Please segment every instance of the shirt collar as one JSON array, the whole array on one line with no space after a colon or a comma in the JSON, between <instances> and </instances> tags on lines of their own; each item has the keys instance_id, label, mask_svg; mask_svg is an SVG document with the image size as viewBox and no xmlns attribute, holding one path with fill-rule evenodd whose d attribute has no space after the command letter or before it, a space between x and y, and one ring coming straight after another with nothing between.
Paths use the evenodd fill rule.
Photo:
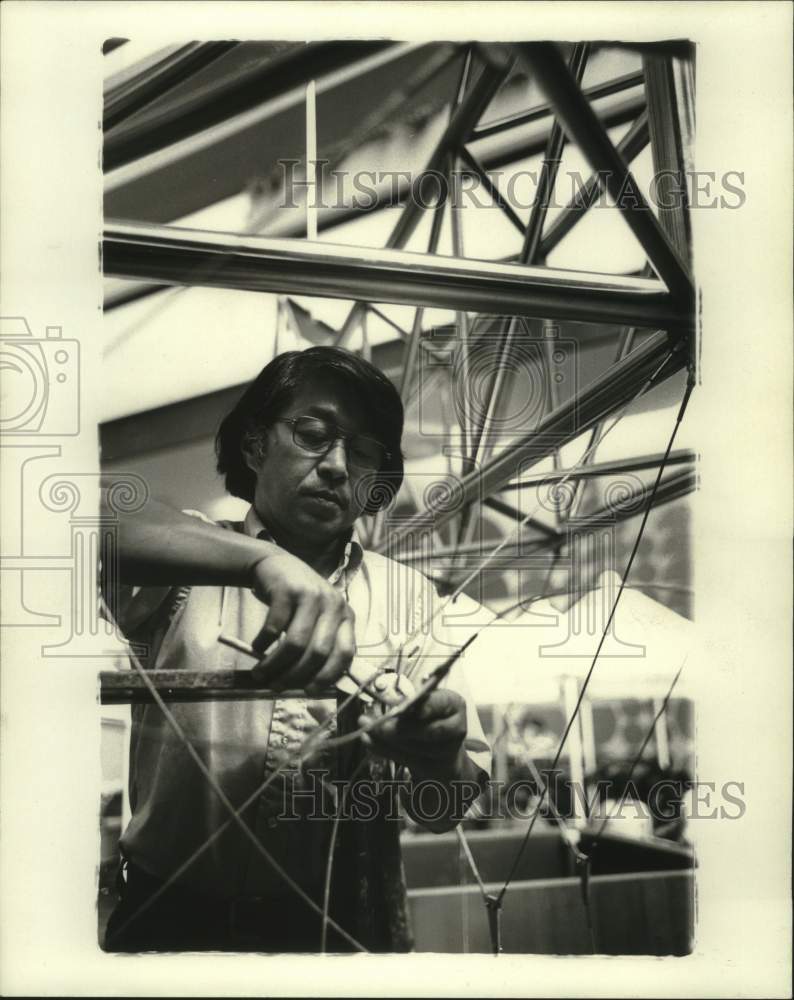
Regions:
<instances>
[{"instance_id":1,"label":"shirt collar","mask_svg":"<svg viewBox=\"0 0 794 1000\"><path fill-rule=\"evenodd\" d=\"M346 584L357 571L361 564L364 552L355 525L353 527L338 566L328 578L328 582L334 585L344 578ZM258 538L277 544L252 505L244 518L244 530L247 535Z\"/></svg>"}]
</instances>

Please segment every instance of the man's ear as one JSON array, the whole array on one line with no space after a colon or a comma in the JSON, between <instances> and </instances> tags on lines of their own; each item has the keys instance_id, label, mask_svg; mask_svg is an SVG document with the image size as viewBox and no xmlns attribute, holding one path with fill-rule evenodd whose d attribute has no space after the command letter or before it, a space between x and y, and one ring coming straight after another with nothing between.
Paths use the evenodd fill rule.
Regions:
<instances>
[{"instance_id":1,"label":"man's ear","mask_svg":"<svg viewBox=\"0 0 794 1000\"><path fill-rule=\"evenodd\" d=\"M241 443L241 453L246 465L251 471L256 472L264 457L266 450L266 443L264 435L245 434Z\"/></svg>"}]
</instances>

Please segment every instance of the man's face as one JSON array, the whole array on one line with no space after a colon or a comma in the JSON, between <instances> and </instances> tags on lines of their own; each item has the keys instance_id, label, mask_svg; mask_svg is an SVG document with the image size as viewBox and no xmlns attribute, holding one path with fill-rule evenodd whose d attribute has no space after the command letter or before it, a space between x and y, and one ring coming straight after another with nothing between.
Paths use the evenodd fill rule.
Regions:
<instances>
[{"instance_id":1,"label":"man's face","mask_svg":"<svg viewBox=\"0 0 794 1000\"><path fill-rule=\"evenodd\" d=\"M246 454L247 463L256 476L254 506L261 519L282 543L294 542L299 551L307 542L320 545L327 544L346 534L362 512L365 500L362 489L356 489L362 478L370 476L370 472L353 467L349 462L347 444L340 438L325 455L310 454L294 443L292 424L278 422L266 431L261 455ZM320 417L337 425L342 434L371 434L365 412L349 389L337 379L310 380L280 415L282 420L303 416Z\"/></svg>"}]
</instances>

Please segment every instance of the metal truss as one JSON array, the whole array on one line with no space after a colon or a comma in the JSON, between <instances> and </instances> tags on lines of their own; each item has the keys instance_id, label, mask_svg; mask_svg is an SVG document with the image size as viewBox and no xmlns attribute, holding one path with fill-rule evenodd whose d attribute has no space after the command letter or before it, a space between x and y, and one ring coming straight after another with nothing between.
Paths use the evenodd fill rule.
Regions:
<instances>
[{"instance_id":1,"label":"metal truss","mask_svg":"<svg viewBox=\"0 0 794 1000\"><path fill-rule=\"evenodd\" d=\"M122 280L106 307L170 286L205 286L352 299L354 304L335 341L343 345L371 310L396 328L404 342L403 393L416 381L423 343L422 316L426 308L453 309L463 324L471 313L577 323L585 337L588 324L612 324L625 328L614 366L562 404L552 396L542 420L492 457L491 427L504 389L500 372L495 375L485 421L462 429L470 451L455 495L460 505L453 511L441 501L417 512L415 520L392 528L377 546L410 560L410 537L462 517L471 538L471 504L507 511L498 494L572 477L576 482L654 465L654 459L597 465L594 454L576 470L561 469L559 448L590 428L594 434L605 419L632 398L692 363L694 317L687 206L654 215L627 166L650 141L656 167L683 171L691 156L692 78L686 63L670 50L643 49L643 69L584 89L581 82L590 52L588 45L574 46L567 62L556 45L535 43L512 46L461 46L462 72L447 124L426 165L425 174L450 175L455 168L478 177L521 237L522 247L510 263L465 258L458 232L455 258L435 256L445 202L437 203L427 255L404 251L426 208L413 194L420 179L403 181L397 197L405 204L383 250L308 242L293 224L281 237L214 233L141 223L108 221L103 242L104 273ZM266 101L308 79L374 54L356 45L318 42L316 53L292 48L235 79L220 76L215 88L202 88L188 101L162 102L173 82L225 55L211 46L187 46L170 54L144 79L134 79L106 95L106 117L115 124L105 136L105 167L113 168L130 148L138 158L171 141L210 127L266 93ZM567 272L545 266L545 259L578 224L604 189L609 193L649 257L645 276ZM488 171L540 151L544 154L538 193L526 224L502 198ZM565 146L575 141L594 171L568 206L550 224L546 221L548 199ZM523 65L544 92L549 103L484 123L483 114L517 65ZM409 99L450 61L454 48L428 54L428 64L392 103ZM402 330L378 306L392 303L417 307L411 331ZM346 212L318 213L319 232L366 213L353 206ZM516 330L509 322L501 327L503 367L509 369ZM531 520L548 547L559 543L559 531ZM527 474L533 465L550 455L556 460L554 473ZM616 147L605 129L624 121L632 125ZM367 213L395 203L393 187L371 206ZM657 330L631 350L633 330ZM161 100L147 113L144 101L159 90ZM124 127L131 108L145 108ZM479 146L497 138L499 147Z\"/></svg>"},{"instance_id":2,"label":"metal truss","mask_svg":"<svg viewBox=\"0 0 794 1000\"><path fill-rule=\"evenodd\" d=\"M426 208L414 197L416 180L398 191L401 214L382 251L304 241L306 227L290 222L272 227L267 235L207 233L139 222L107 221L103 244L104 273L134 284L114 292L108 308L172 285L195 285L349 299L352 306L334 341L346 345L382 304L409 304L417 309L409 331L387 318L403 345L402 397L419 382L421 358L427 347L422 314L427 307L454 310L466 360L476 351L478 317L502 317L493 327L501 352L482 413L461 413L461 473L445 496L430 497L413 515L395 524L375 522L369 539L396 558L413 561L445 559L442 582L457 592L501 552L505 566L529 550L555 553L568 526L581 531L602 519L625 520L645 510L626 571L628 577L651 509L692 492L697 482L690 451L671 451L694 382L695 302L688 210L685 200L656 214L630 172L631 161L650 143L655 167L682 176L691 163L693 84L690 47L682 43L642 45L643 70L583 89L584 70L594 48L580 43L566 53L552 43L459 46L460 76L450 98L450 118L427 163L425 172L450 177L457 170L478 178L520 237L520 248L505 262L466 257L456 206L436 203L427 255L404 251ZM389 56L388 43L372 43L367 53L343 43L320 43L282 54L238 78L199 89L193 98L148 108L145 101L158 87L154 74L107 95L105 168L123 168L162 150L166 162L178 161L178 145L222 125L223 121L366 54ZM588 325L614 325L615 361L607 370L564 399L551 379L541 418L506 442L493 434L517 344L528 337L545 351L547 375L552 375L551 351L537 330L550 321L575 324L586 341ZM547 266L547 257L579 223L602 192L609 194L647 256L642 276L565 271ZM666 453L598 463L595 454L609 418L618 419L635 401L681 371L688 371L687 388ZM524 490L569 482L579 485L600 477L641 469L657 470L653 488L639 487L616 503L570 520L576 506L551 527L520 508ZM103 700L122 702L174 700L273 696L232 672L172 677L139 674L140 681L102 675ZM543 153L539 193L526 222L502 198L489 170ZM547 220L547 200L566 145L579 147L593 171L585 186L553 222ZM488 107L518 66L540 85L547 103L484 122ZM469 556L483 556L483 543L472 543L472 526L484 507L514 520L514 530L470 567ZM216 64L224 55L201 46L173 54L159 72L162 86L204 62ZM624 578L589 672L570 715L557 754L558 759L575 720L625 582ZM559 449L590 430L590 443L576 467L563 468ZM496 953L499 949L499 912L513 872L497 897L484 894ZM348 212L318 213L317 228L321 232L365 213L353 207ZM440 229L449 206L454 257L437 255ZM420 557L410 543L429 532L447 543ZM631 127L616 146L607 129L627 122ZM367 212L395 203L391 186ZM534 465L551 456L554 470L533 471ZM515 318L531 317L536 324L527 334ZM587 908L587 861L584 857L583 894ZM667 465L684 467L665 478ZM361 350L370 353L366 335Z\"/></svg>"}]
</instances>

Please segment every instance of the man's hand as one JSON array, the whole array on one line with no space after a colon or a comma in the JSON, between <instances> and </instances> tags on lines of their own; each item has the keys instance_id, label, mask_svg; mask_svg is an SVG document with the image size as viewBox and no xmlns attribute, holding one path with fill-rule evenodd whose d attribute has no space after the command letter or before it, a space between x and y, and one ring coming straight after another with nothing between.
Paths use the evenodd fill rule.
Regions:
<instances>
[{"instance_id":1,"label":"man's hand","mask_svg":"<svg viewBox=\"0 0 794 1000\"><path fill-rule=\"evenodd\" d=\"M415 779L428 778L452 779L461 776L464 754L463 745L467 730L465 701L456 691L437 688L405 713L374 727L361 739L376 753L407 766ZM366 715L359 718L359 727L371 727L376 720Z\"/></svg>"},{"instance_id":2,"label":"man's hand","mask_svg":"<svg viewBox=\"0 0 794 1000\"><path fill-rule=\"evenodd\" d=\"M308 694L314 694L333 685L347 670L355 653L354 616L343 595L300 559L280 549L258 561L252 568L252 587L255 594L270 607L263 628L253 644L262 654L281 637L277 645L252 669L259 682L276 689L305 688Z\"/></svg>"},{"instance_id":3,"label":"man's hand","mask_svg":"<svg viewBox=\"0 0 794 1000\"><path fill-rule=\"evenodd\" d=\"M254 670L258 681L268 688L305 687L311 693L332 686L346 671L355 652L353 614L342 595L303 561L272 544L179 512L149 497L145 508L133 514L117 514L120 579L129 585L180 586L230 586L251 588L269 607L265 625L254 645L262 653L281 637L281 642Z\"/></svg>"}]
</instances>

